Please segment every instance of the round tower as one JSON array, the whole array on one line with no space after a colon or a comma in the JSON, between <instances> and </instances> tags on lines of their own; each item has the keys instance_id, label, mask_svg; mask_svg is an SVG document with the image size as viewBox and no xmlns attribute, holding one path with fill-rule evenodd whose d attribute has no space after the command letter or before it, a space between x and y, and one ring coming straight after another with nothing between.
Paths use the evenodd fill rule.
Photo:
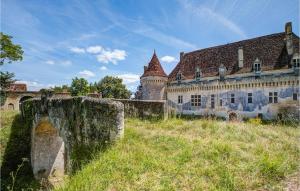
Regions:
<instances>
[{"instance_id":1,"label":"round tower","mask_svg":"<svg viewBox=\"0 0 300 191\"><path fill-rule=\"evenodd\" d=\"M144 72L140 79L141 79L141 88L142 94L141 96L142 100L165 100L166 98L165 93L165 89L167 82L168 78L161 65L157 56L156 55L155 50L152 57L148 65L144 67Z\"/></svg>"}]
</instances>

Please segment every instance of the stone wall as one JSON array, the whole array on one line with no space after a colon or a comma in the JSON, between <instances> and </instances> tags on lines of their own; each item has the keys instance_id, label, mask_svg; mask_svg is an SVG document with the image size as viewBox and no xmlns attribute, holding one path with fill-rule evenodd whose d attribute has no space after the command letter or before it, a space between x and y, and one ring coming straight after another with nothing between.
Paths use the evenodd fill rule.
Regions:
<instances>
[{"instance_id":1,"label":"stone wall","mask_svg":"<svg viewBox=\"0 0 300 191\"><path fill-rule=\"evenodd\" d=\"M87 97L59 98L48 98L42 95L42 99L33 99L23 102L21 106L22 115L31 127L32 131L31 144L31 162L34 174L37 179L45 178L50 179L71 172L80 167L80 162L95 148L104 148L110 143L123 136L124 128L124 107L122 103L111 100L98 99Z\"/></svg>"},{"instance_id":2,"label":"stone wall","mask_svg":"<svg viewBox=\"0 0 300 191\"><path fill-rule=\"evenodd\" d=\"M124 105L125 118L126 117L135 117L143 119L167 119L168 115L167 113L166 102L161 100L152 100L154 101L146 100L136 100L118 99L114 99L117 101L121 101Z\"/></svg>"}]
</instances>

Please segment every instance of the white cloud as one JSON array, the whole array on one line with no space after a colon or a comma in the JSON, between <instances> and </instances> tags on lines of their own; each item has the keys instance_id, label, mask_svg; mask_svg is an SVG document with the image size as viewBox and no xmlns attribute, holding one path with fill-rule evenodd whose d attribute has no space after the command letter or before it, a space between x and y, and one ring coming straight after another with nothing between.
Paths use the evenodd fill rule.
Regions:
<instances>
[{"instance_id":1,"label":"white cloud","mask_svg":"<svg viewBox=\"0 0 300 191\"><path fill-rule=\"evenodd\" d=\"M95 77L94 76L96 75L94 73L88 70L82 70L84 71L80 71L79 74L80 75L85 78Z\"/></svg>"},{"instance_id":2,"label":"white cloud","mask_svg":"<svg viewBox=\"0 0 300 191\"><path fill-rule=\"evenodd\" d=\"M101 65L100 70L105 71L103 70L107 70L107 67L106 66L102 66Z\"/></svg>"},{"instance_id":3,"label":"white cloud","mask_svg":"<svg viewBox=\"0 0 300 191\"><path fill-rule=\"evenodd\" d=\"M80 53L85 53L85 50L83 48L75 47L71 47L70 49L72 52L82 54Z\"/></svg>"},{"instance_id":4,"label":"white cloud","mask_svg":"<svg viewBox=\"0 0 300 191\"><path fill-rule=\"evenodd\" d=\"M54 65L56 63L52 60L47 60L45 63L49 65Z\"/></svg>"},{"instance_id":5,"label":"white cloud","mask_svg":"<svg viewBox=\"0 0 300 191\"><path fill-rule=\"evenodd\" d=\"M187 12L193 14L194 17L199 16L202 18L204 18L210 22L215 22L220 24L223 25L224 28L229 30L234 33L242 37L243 38L247 38L247 37L246 33L242 30L242 28L237 25L233 20L231 20L220 13L212 9L202 5L198 6L195 4L187 0L181 0L183 1L179 1L184 7Z\"/></svg>"},{"instance_id":6,"label":"white cloud","mask_svg":"<svg viewBox=\"0 0 300 191\"><path fill-rule=\"evenodd\" d=\"M163 56L161 59L161 61L167 63L176 62L177 60L177 59L171 56Z\"/></svg>"},{"instance_id":7,"label":"white cloud","mask_svg":"<svg viewBox=\"0 0 300 191\"><path fill-rule=\"evenodd\" d=\"M68 66L72 65L72 62L69 60L65 60L67 61L62 61L61 64L63 66Z\"/></svg>"},{"instance_id":8,"label":"white cloud","mask_svg":"<svg viewBox=\"0 0 300 191\"><path fill-rule=\"evenodd\" d=\"M104 49L100 46L99 45L95 46L91 46L86 49L87 52L92 54L96 54L101 53L101 51Z\"/></svg>"},{"instance_id":9,"label":"white cloud","mask_svg":"<svg viewBox=\"0 0 300 191\"><path fill-rule=\"evenodd\" d=\"M108 48L108 50L102 50L102 52L101 53L97 55L97 60L101 63L110 63L110 62L114 64L117 64L118 61L124 60L126 56L127 56L126 51L117 49L115 49L112 51L111 52Z\"/></svg>"},{"instance_id":10,"label":"white cloud","mask_svg":"<svg viewBox=\"0 0 300 191\"><path fill-rule=\"evenodd\" d=\"M135 74L132 74L128 73L130 74L125 74L117 75L117 77L121 78L125 84L128 84L138 82L140 80L140 76Z\"/></svg>"}]
</instances>

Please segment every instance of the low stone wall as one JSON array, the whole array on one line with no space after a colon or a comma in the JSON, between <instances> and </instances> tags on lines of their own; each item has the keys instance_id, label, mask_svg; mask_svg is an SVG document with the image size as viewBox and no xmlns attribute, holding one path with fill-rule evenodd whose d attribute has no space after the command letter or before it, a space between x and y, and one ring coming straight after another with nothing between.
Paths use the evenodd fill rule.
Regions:
<instances>
[{"instance_id":1,"label":"low stone wall","mask_svg":"<svg viewBox=\"0 0 300 191\"><path fill-rule=\"evenodd\" d=\"M166 103L165 101L155 100L137 100L119 99L113 99L115 100L123 103L124 107L125 117L135 117L143 119L167 119L168 115L167 110Z\"/></svg>"},{"instance_id":2,"label":"low stone wall","mask_svg":"<svg viewBox=\"0 0 300 191\"><path fill-rule=\"evenodd\" d=\"M34 174L37 179L45 178L50 179L54 177L62 177L63 174L71 172L79 167L81 161L90 154L94 148L104 148L110 143L123 136L124 128L124 107L122 103L116 101L92 98L88 97L59 98L48 98L44 96L40 99L33 99L23 102L21 106L22 115L27 123L31 125L31 162Z\"/></svg>"}]
</instances>

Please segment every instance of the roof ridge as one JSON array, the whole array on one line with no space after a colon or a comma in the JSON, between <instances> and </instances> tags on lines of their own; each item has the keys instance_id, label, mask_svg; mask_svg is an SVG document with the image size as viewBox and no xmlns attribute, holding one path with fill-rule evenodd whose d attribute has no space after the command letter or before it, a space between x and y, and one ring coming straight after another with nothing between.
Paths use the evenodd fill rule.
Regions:
<instances>
[{"instance_id":1,"label":"roof ridge","mask_svg":"<svg viewBox=\"0 0 300 191\"><path fill-rule=\"evenodd\" d=\"M198 52L205 50L213 49L215 48L219 48L221 47L230 45L239 43L244 42L246 42L259 39L262 38L277 36L278 34L278 36L286 33L284 32L278 32L280 33L275 33L267 35L255 37L253 38L243 40L232 42L225 44L218 45L210 47L200 49L185 53L185 55L193 53Z\"/></svg>"}]
</instances>

